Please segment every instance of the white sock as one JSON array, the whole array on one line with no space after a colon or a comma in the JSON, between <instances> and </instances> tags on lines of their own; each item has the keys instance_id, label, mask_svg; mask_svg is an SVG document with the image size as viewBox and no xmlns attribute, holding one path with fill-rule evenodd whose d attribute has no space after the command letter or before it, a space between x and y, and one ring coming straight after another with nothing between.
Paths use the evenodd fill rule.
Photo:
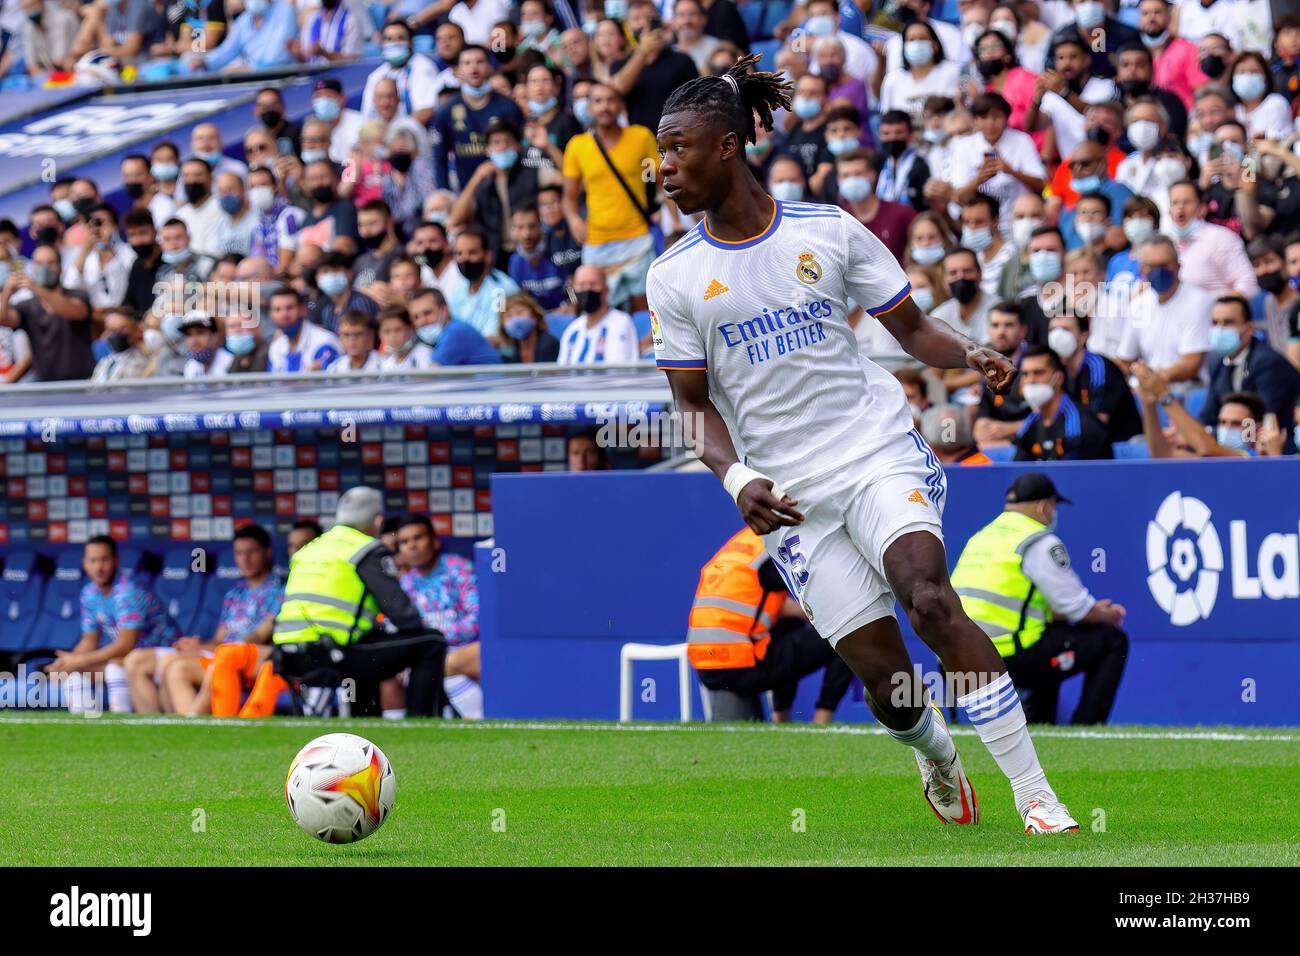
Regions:
<instances>
[{"instance_id":1,"label":"white sock","mask_svg":"<svg viewBox=\"0 0 1300 956\"><path fill-rule=\"evenodd\" d=\"M483 698L481 686L464 675L457 675L444 679L444 690L452 706L464 719L483 719Z\"/></svg>"},{"instance_id":2,"label":"white sock","mask_svg":"<svg viewBox=\"0 0 1300 956\"><path fill-rule=\"evenodd\" d=\"M62 698L70 714L80 714L86 710L87 703L85 699L85 682L83 674L79 673L66 674L61 687Z\"/></svg>"},{"instance_id":3,"label":"white sock","mask_svg":"<svg viewBox=\"0 0 1300 956\"><path fill-rule=\"evenodd\" d=\"M397 720L404 719L407 713L405 708L393 708L391 709L386 709L382 711L382 719Z\"/></svg>"},{"instance_id":4,"label":"white sock","mask_svg":"<svg viewBox=\"0 0 1300 956\"><path fill-rule=\"evenodd\" d=\"M1033 794L1046 790L1055 800L1054 792L1048 783L1037 757L1020 700L1009 674L1005 673L995 680L958 699L958 705L975 728L987 748L1011 783L1017 810L1021 810Z\"/></svg>"},{"instance_id":5,"label":"white sock","mask_svg":"<svg viewBox=\"0 0 1300 956\"><path fill-rule=\"evenodd\" d=\"M131 713L132 709L129 682L124 667L115 663L106 663L103 671L107 689L109 710L113 713Z\"/></svg>"},{"instance_id":6,"label":"white sock","mask_svg":"<svg viewBox=\"0 0 1300 956\"><path fill-rule=\"evenodd\" d=\"M947 764L955 754L955 747L950 733L945 722L936 713L927 694L926 704L923 708L922 716L912 728L902 731L886 728L889 734L902 743L912 747L924 757L941 765Z\"/></svg>"}]
</instances>

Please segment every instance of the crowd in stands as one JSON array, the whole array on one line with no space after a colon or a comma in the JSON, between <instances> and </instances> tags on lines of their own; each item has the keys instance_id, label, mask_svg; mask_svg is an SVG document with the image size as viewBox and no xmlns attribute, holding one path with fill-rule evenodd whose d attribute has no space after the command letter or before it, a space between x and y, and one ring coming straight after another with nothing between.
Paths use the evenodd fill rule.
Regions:
<instances>
[{"instance_id":1,"label":"crowd in stands","mask_svg":"<svg viewBox=\"0 0 1300 956\"><path fill-rule=\"evenodd\" d=\"M722 72L751 49L790 81L791 103L745 150L755 174L778 200L836 203L855 214L904 264L919 306L1018 362L1022 373L1008 395L991 394L972 371L918 369L882 326L855 308L851 320L866 355L911 373L918 424L963 422L959 433L926 435L953 460L1107 458L1136 441L1155 457L1294 454L1300 370L1300 17L1261 0L889 0L807 0L787 7L778 0L402 0L389 4L229 1L104 0L73 9L52 0L21 0L25 21L5 35L35 76L97 49L143 68L166 60L185 73L353 59L372 43L382 56L354 110L337 79L318 79L307 118L292 120L275 85L260 90L243 142L224 142L216 125L198 124L187 143L159 141L121 160L125 199L111 204L91 179L58 179L24 226L0 221L0 381L196 377L261 371L339 373L504 362L629 362L649 353L644 274L657 254L699 226L655 187L656 129L667 96L689 78Z\"/></svg>"}]
</instances>

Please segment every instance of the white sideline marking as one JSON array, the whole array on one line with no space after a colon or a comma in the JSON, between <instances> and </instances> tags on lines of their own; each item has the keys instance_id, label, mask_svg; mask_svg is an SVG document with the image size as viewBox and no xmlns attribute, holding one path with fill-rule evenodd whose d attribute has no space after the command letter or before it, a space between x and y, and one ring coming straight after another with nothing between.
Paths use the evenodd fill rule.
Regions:
<instances>
[{"instance_id":1,"label":"white sideline marking","mask_svg":"<svg viewBox=\"0 0 1300 956\"><path fill-rule=\"evenodd\" d=\"M885 736L883 727L844 725L829 726L752 724L569 723L533 721L387 720L376 718L355 718L348 721L349 726L370 726L396 730L489 730L634 732L836 734L855 736ZM269 726L338 728L341 722L337 719L276 718L260 719L160 716L118 718L107 715L103 717L10 717L0 710L0 725L63 726L126 725L260 728ZM1032 736L1038 738L1121 740L1192 740L1218 742L1300 742L1300 733L1242 733L1192 730L1140 731L1054 727L1033 729ZM960 726L952 729L953 736L978 737L976 730Z\"/></svg>"}]
</instances>

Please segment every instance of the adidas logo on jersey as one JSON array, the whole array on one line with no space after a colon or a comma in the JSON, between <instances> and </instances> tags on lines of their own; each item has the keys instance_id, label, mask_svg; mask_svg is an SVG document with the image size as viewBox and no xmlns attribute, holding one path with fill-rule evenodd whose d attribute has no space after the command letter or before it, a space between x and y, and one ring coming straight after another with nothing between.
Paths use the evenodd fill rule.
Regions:
<instances>
[{"instance_id":1,"label":"adidas logo on jersey","mask_svg":"<svg viewBox=\"0 0 1300 956\"><path fill-rule=\"evenodd\" d=\"M716 279L713 279L705 291L703 297L706 301L716 296L729 291L729 288Z\"/></svg>"},{"instance_id":2,"label":"adidas logo on jersey","mask_svg":"<svg viewBox=\"0 0 1300 956\"><path fill-rule=\"evenodd\" d=\"M925 505L927 504L926 499L920 490L913 490L907 497L907 502Z\"/></svg>"}]
</instances>

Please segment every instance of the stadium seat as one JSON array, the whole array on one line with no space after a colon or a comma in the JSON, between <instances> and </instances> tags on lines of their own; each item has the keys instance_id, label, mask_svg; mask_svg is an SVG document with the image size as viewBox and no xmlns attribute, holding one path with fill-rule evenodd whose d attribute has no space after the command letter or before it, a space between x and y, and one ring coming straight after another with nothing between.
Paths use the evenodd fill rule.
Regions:
<instances>
[{"instance_id":1,"label":"stadium seat","mask_svg":"<svg viewBox=\"0 0 1300 956\"><path fill-rule=\"evenodd\" d=\"M162 602L168 614L177 624L183 635L197 634L206 639L210 634L200 629L204 609L203 594L208 576L201 572L193 570L193 558L191 549L187 546L179 546L168 550L164 556L161 572L155 580L153 588L154 592Z\"/></svg>"},{"instance_id":2,"label":"stadium seat","mask_svg":"<svg viewBox=\"0 0 1300 956\"><path fill-rule=\"evenodd\" d=\"M750 43L750 52L759 55L758 69L766 71L774 71L776 67L776 56L781 46L780 40L762 40Z\"/></svg>"},{"instance_id":3,"label":"stadium seat","mask_svg":"<svg viewBox=\"0 0 1300 956\"><path fill-rule=\"evenodd\" d=\"M642 310L633 313L631 317L637 330L638 340L643 339L650 334L651 324L650 314L648 310Z\"/></svg>"},{"instance_id":4,"label":"stadium seat","mask_svg":"<svg viewBox=\"0 0 1300 956\"><path fill-rule=\"evenodd\" d=\"M983 449L984 454L993 462L1008 462L1013 460L1016 450L1014 446L999 446Z\"/></svg>"},{"instance_id":5,"label":"stadium seat","mask_svg":"<svg viewBox=\"0 0 1300 956\"><path fill-rule=\"evenodd\" d=\"M80 640L80 591L84 582L81 564L82 555L79 549L68 549L58 557L53 574L46 589L32 636L28 642L28 649L57 650L70 650Z\"/></svg>"},{"instance_id":6,"label":"stadium seat","mask_svg":"<svg viewBox=\"0 0 1300 956\"><path fill-rule=\"evenodd\" d=\"M225 547L219 551L204 587L201 603L195 619L195 633L208 638L216 628L225 596L228 590L243 579L235 563L233 547Z\"/></svg>"},{"instance_id":7,"label":"stadium seat","mask_svg":"<svg viewBox=\"0 0 1300 956\"><path fill-rule=\"evenodd\" d=\"M679 686L680 720L688 723L691 719L691 705L693 670L689 663L686 643L667 645L657 645L631 642L623 645L620 651L620 722L629 722L632 718L633 691L632 686L632 666L635 661L677 660L679 666Z\"/></svg>"},{"instance_id":8,"label":"stadium seat","mask_svg":"<svg viewBox=\"0 0 1300 956\"><path fill-rule=\"evenodd\" d=\"M546 321L547 331L552 335L559 339L569 324L574 320L575 316L567 313L551 313L546 316Z\"/></svg>"},{"instance_id":9,"label":"stadium seat","mask_svg":"<svg viewBox=\"0 0 1300 956\"><path fill-rule=\"evenodd\" d=\"M118 545L118 556L120 569L143 588L149 588L152 584L155 576L150 566L149 555L143 549L130 545Z\"/></svg>"},{"instance_id":10,"label":"stadium seat","mask_svg":"<svg viewBox=\"0 0 1300 956\"><path fill-rule=\"evenodd\" d=\"M1198 418L1205 404L1208 394L1208 389L1204 387L1197 387L1188 392L1183 403L1185 408L1191 416Z\"/></svg>"},{"instance_id":11,"label":"stadium seat","mask_svg":"<svg viewBox=\"0 0 1300 956\"><path fill-rule=\"evenodd\" d=\"M1150 459L1151 455L1145 440L1113 443L1112 448L1115 459L1120 460L1137 460Z\"/></svg>"},{"instance_id":12,"label":"stadium seat","mask_svg":"<svg viewBox=\"0 0 1300 956\"><path fill-rule=\"evenodd\" d=\"M34 629L48 580L43 570L43 560L32 550L16 550L6 557L3 575L0 579L0 652L24 650Z\"/></svg>"},{"instance_id":13,"label":"stadium seat","mask_svg":"<svg viewBox=\"0 0 1300 956\"><path fill-rule=\"evenodd\" d=\"M770 32L762 35L761 31L767 4L762 0L749 0L738 6L740 15L751 40L757 39L761 36L771 36Z\"/></svg>"}]
</instances>

